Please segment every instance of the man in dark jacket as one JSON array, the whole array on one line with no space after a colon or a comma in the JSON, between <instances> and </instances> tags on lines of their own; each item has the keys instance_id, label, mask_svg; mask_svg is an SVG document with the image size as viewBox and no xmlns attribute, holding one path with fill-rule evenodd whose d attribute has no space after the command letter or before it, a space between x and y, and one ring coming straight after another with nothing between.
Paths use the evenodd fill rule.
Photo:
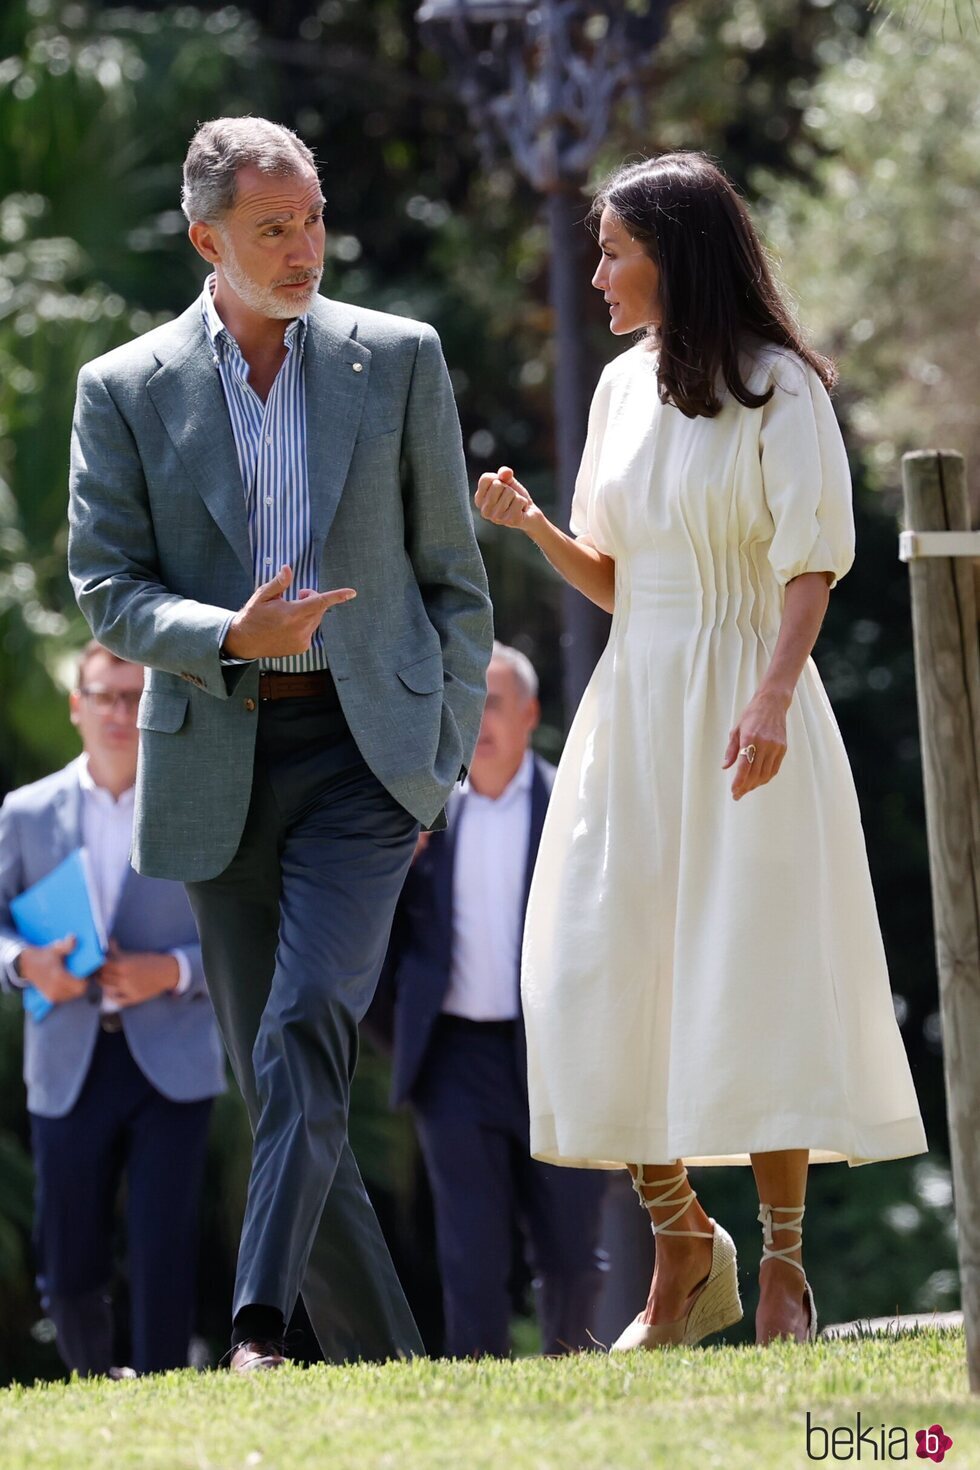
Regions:
<instances>
[{"instance_id":1,"label":"man in dark jacket","mask_svg":"<svg viewBox=\"0 0 980 1470\"><path fill-rule=\"evenodd\" d=\"M488 698L468 780L449 802L447 831L423 834L398 907L385 973L393 1057L393 1101L411 1105L433 1193L446 1329L445 1351L449 1356L504 1355L509 1351L510 1283L515 1225L524 1236L533 1268L544 1352L558 1353L586 1347L603 1268L597 1240L603 1178L594 1172L557 1168L530 1159L524 1035L519 992L520 951L528 889L555 770L529 749L539 717L536 672L523 654L496 643L488 672Z\"/></svg>"}]
</instances>

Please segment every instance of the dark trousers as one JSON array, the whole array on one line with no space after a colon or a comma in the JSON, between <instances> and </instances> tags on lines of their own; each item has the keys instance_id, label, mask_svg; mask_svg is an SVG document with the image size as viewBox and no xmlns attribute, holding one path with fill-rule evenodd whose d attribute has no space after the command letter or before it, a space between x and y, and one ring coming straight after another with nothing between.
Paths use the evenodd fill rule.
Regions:
<instances>
[{"instance_id":1,"label":"dark trousers","mask_svg":"<svg viewBox=\"0 0 980 1470\"><path fill-rule=\"evenodd\" d=\"M113 1270L114 1210L122 1175L126 1177L127 1251L131 1309L131 1364L141 1374L186 1366L195 1304L199 1202L204 1170L211 1100L183 1103L169 1101L149 1083L133 1059L123 1033L100 1032L88 1075L73 1110L60 1119L30 1115L36 1178L35 1238L38 1263L38 1284L45 1309L56 1325L59 1350L67 1366L83 1374L105 1374L114 1361L110 1286Z\"/></svg>"},{"instance_id":2,"label":"dark trousers","mask_svg":"<svg viewBox=\"0 0 980 1470\"><path fill-rule=\"evenodd\" d=\"M250 808L239 850L226 871L211 880L187 885L198 925L211 998L248 1112L255 1139L238 1263L233 1312L253 1304L276 1309L288 1322L300 1293L326 1360L385 1359L424 1351L347 1139L349 1090L357 1053L357 1026L373 996L397 900L414 850L419 825L386 791L360 757L334 693L329 697L261 702Z\"/></svg>"},{"instance_id":3,"label":"dark trousers","mask_svg":"<svg viewBox=\"0 0 980 1470\"><path fill-rule=\"evenodd\" d=\"M472 1023L445 1016L438 1021L413 1100L417 1130L433 1195L445 1322L445 1353L454 1357L508 1354L512 1310L511 1283L515 1226L525 1239L533 1272L543 1352L556 1354L593 1346L590 1331L605 1264L598 1248L599 1215L605 1179L598 1172L559 1168L530 1158L528 1108L513 1027L494 1023Z\"/></svg>"}]
</instances>

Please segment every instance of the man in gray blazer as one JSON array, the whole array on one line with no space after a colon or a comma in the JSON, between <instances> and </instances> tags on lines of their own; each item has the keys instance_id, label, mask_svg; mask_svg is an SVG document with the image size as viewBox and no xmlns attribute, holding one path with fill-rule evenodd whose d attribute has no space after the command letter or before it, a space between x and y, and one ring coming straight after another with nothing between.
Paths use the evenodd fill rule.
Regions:
<instances>
[{"instance_id":1,"label":"man in gray blazer","mask_svg":"<svg viewBox=\"0 0 980 1470\"><path fill-rule=\"evenodd\" d=\"M72 450L69 568L80 606L98 638L151 669L139 717L142 736L133 861L141 872L185 879L198 923L209 986L255 1136L233 1307L233 1369L278 1367L283 1334L300 1292L327 1360L381 1359L421 1352L421 1343L347 1141L347 1110L359 1022L373 995L396 902L420 829L443 825L445 801L469 759L479 727L492 634L485 576L472 524L458 421L438 338L429 326L318 298L324 250L323 200L311 153L295 134L261 119L219 119L198 129L185 160L183 202L192 244L213 271L202 295L181 317L89 365L80 374Z\"/></svg>"},{"instance_id":2,"label":"man in gray blazer","mask_svg":"<svg viewBox=\"0 0 980 1470\"><path fill-rule=\"evenodd\" d=\"M192 913L181 885L137 875L129 865L138 741L136 713L144 670L91 643L80 660L77 686L71 696L71 717L82 738L83 755L59 772L10 794L0 808L0 986L18 990L30 983L54 1006L41 1020L26 1019L24 1068L36 1177L35 1237L40 1291L66 1365L82 1374L115 1374L110 1287L113 1268L114 1206L122 1173L126 1174L132 1364L140 1373L186 1366L194 1313L198 1215L212 1097L224 1089L223 1056L206 988ZM75 941L68 934L45 946L28 946L11 923L9 902L85 845L94 897L110 940L110 957L91 981L77 979L64 967Z\"/></svg>"}]
</instances>

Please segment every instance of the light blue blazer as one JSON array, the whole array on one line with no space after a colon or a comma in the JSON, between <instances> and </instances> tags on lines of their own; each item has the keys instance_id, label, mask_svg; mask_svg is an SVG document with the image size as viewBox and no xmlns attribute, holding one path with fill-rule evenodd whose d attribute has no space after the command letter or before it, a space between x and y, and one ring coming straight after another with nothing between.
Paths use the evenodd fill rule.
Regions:
<instances>
[{"instance_id":1,"label":"light blue blazer","mask_svg":"<svg viewBox=\"0 0 980 1470\"><path fill-rule=\"evenodd\" d=\"M131 870L124 884L112 932L121 948L133 951L165 952L180 948L187 956L193 976L188 990L180 996L166 995L121 1010L122 1026L133 1057L152 1086L173 1101L194 1101L217 1095L225 1087L223 1054L204 978L197 933L186 894L178 883L142 877ZM0 985L10 989L6 967L23 945L10 918L9 901L48 873L81 844L81 787L75 761L62 770L9 794L0 808ZM99 1029L100 987L93 981L86 996L57 1005L40 1023L25 1020L24 1073L29 1111L44 1117L62 1117L73 1108L88 1072Z\"/></svg>"},{"instance_id":2,"label":"light blue blazer","mask_svg":"<svg viewBox=\"0 0 980 1470\"><path fill-rule=\"evenodd\" d=\"M223 665L219 651L229 619L255 589L242 477L220 382L196 300L182 316L86 366L80 374L72 441L69 570L80 608L102 645L150 670L139 716L141 739L134 837L134 865L140 873L198 882L223 872L238 848L250 799L257 722L258 664ZM477 741L493 630L485 573L475 537L459 425L449 377L435 331L417 322L317 297L310 310L304 352L310 509L320 588L354 587L357 598L328 612L321 625L326 653L349 728L365 761L392 796L425 826L444 825L444 806Z\"/></svg>"}]
</instances>

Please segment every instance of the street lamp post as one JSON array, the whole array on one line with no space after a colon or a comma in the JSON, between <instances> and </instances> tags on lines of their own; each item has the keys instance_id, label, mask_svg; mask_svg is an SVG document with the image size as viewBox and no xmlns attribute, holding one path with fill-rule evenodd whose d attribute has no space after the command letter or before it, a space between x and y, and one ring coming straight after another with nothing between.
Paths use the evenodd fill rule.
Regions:
<instances>
[{"instance_id":1,"label":"street lamp post","mask_svg":"<svg viewBox=\"0 0 980 1470\"><path fill-rule=\"evenodd\" d=\"M549 296L555 330L554 402L557 499L566 524L583 445L593 376L579 310L589 266L582 221L584 188L590 167L608 131L613 105L624 94L639 100L642 64L662 30L668 0L437 0L425 0L416 15L424 36L446 57L472 121L480 152L489 162L503 142L519 171L545 200L550 242ZM563 696L568 715L576 708L608 630L606 616L566 585L562 605Z\"/></svg>"}]
</instances>

